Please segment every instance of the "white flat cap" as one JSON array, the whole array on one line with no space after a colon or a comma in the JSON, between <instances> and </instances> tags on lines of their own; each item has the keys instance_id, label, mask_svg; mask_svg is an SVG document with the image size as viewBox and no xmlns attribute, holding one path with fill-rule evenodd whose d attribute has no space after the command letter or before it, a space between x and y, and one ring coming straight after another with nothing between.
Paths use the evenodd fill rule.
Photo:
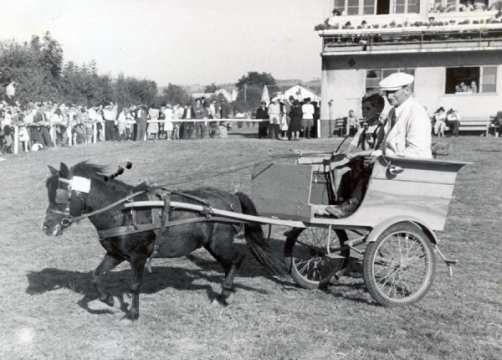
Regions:
<instances>
[{"instance_id":1,"label":"white flat cap","mask_svg":"<svg viewBox=\"0 0 502 360\"><path fill-rule=\"evenodd\" d=\"M386 91L391 91L398 90L403 87L412 84L414 80L414 76L403 72L397 72L391 74L382 80L380 81L379 85L382 90Z\"/></svg>"}]
</instances>

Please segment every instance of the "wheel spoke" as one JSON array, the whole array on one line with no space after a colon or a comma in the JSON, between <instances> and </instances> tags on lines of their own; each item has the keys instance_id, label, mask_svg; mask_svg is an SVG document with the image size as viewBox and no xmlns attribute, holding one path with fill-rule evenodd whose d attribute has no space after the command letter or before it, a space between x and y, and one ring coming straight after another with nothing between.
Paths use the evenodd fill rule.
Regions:
<instances>
[{"instance_id":1,"label":"wheel spoke","mask_svg":"<svg viewBox=\"0 0 502 360\"><path fill-rule=\"evenodd\" d=\"M421 240L412 233L406 232L400 232L391 234L379 243L378 247L375 251L373 263L375 285L388 299L404 299L411 296L423 286L427 272L428 262L424 246Z\"/></svg>"}]
</instances>

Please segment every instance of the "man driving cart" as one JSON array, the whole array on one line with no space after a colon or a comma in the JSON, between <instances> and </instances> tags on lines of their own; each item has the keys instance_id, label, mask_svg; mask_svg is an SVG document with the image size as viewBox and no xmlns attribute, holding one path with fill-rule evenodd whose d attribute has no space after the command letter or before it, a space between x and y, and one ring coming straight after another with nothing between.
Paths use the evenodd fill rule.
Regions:
<instances>
[{"instance_id":1,"label":"man driving cart","mask_svg":"<svg viewBox=\"0 0 502 360\"><path fill-rule=\"evenodd\" d=\"M342 177L340 189L340 198L345 200L337 204L330 205L325 211L330 215L339 218L348 216L354 212L362 201L371 174L372 162L378 157L382 155L398 157L432 159L431 142L431 123L424 107L416 101L412 94L413 75L397 72L386 77L380 83L380 89L392 107L380 128L375 126L383 109L383 104L376 94L363 100L363 115L366 111L367 123L377 129L372 132L362 131L357 133L348 151L363 150L346 154L346 158L351 160L349 164L351 171ZM336 169L338 165L336 153L330 168ZM368 143L368 138L373 140Z\"/></svg>"}]
</instances>

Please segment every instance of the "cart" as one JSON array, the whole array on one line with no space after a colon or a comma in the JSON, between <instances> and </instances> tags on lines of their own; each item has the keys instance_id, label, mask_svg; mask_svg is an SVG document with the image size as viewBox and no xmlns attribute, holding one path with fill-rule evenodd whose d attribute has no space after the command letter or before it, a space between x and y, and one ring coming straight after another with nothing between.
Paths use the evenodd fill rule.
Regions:
<instances>
[{"instance_id":1,"label":"cart","mask_svg":"<svg viewBox=\"0 0 502 360\"><path fill-rule=\"evenodd\" d=\"M335 218L326 214L326 208L331 205L340 180L349 169L350 162L341 154L336 155L336 162L331 154L309 157L298 156L294 163L269 163L256 166L252 175L252 197L260 217L217 209L191 203L171 202L170 207L203 213L207 218L212 216L235 222L251 222L269 226L269 236L273 225L289 227L284 247L284 255L292 277L299 286L312 289L325 287L351 264L359 264L362 268L364 281L371 296L379 303L385 306L406 305L420 300L428 291L434 278L437 254L448 267L451 275L455 260L448 259L439 249L439 238L435 232L444 230L445 225L458 171L468 163L455 161L408 159L379 156L374 161L366 192L357 210L345 218ZM126 208L166 206L161 200L127 203Z\"/></svg>"}]
</instances>

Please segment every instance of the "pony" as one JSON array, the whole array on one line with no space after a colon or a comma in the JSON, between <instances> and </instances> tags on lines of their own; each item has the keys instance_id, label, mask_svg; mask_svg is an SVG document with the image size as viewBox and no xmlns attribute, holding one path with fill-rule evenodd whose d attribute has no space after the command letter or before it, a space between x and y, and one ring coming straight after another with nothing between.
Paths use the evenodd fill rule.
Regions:
<instances>
[{"instance_id":1,"label":"pony","mask_svg":"<svg viewBox=\"0 0 502 360\"><path fill-rule=\"evenodd\" d=\"M152 188L143 183L134 187L104 174L104 167L86 162L81 162L70 168L63 162L58 170L49 165L50 175L46 181L48 204L42 226L43 232L49 236L59 236L74 223L84 218L88 218L100 234L100 242L107 253L92 274L92 282L100 300L108 305L113 306L113 297L105 292L101 283L101 277L124 261L129 262L134 277L130 287L132 295L131 305L125 316L135 321L139 316L139 296L143 279L145 266L152 255L157 258L174 258L188 255L195 250L204 247L221 265L225 274L222 283L222 289L216 300L223 305L228 305L227 300L233 289L234 277L244 258L244 254L234 243L234 237L243 230L247 245L258 261L274 274L279 275L285 274L284 263L274 256L259 224L251 223L238 224L230 222L210 221L210 215L187 210L169 207L164 208L162 219L164 225L158 229L128 233L114 233L113 230L125 226L142 226L136 224L152 224L155 212L150 208L137 209L132 217L132 211L124 207L125 200L143 201L151 199ZM205 203L209 208L214 208L251 215L258 215L255 206L251 199L243 193L232 193L209 187L203 187L181 192L170 192L169 200L194 204ZM71 185L72 179L87 180L87 189L83 191ZM178 223L174 226L169 226L169 222ZM194 222L194 217L203 220Z\"/></svg>"}]
</instances>

